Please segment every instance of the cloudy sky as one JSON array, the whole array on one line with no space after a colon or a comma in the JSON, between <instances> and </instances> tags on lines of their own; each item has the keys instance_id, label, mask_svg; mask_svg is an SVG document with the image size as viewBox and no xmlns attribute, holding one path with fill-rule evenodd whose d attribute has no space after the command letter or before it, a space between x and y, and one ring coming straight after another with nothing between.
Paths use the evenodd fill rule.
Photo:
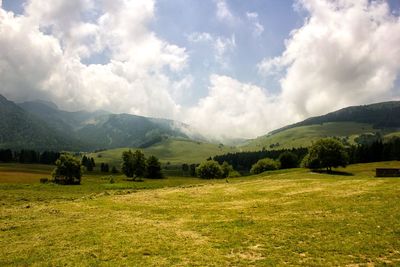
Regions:
<instances>
[{"instance_id":1,"label":"cloudy sky","mask_svg":"<svg viewBox=\"0 0 400 267\"><path fill-rule=\"evenodd\" d=\"M190 124L204 134L219 138L233 137L252 138L277 128L309 117L326 113L346 106L400 99L400 1L335 0L145 0L0 0L0 93L14 101L42 99L53 101L61 108L69 110L85 109L90 110L102 109L114 112L175 119Z\"/></svg>"}]
</instances>

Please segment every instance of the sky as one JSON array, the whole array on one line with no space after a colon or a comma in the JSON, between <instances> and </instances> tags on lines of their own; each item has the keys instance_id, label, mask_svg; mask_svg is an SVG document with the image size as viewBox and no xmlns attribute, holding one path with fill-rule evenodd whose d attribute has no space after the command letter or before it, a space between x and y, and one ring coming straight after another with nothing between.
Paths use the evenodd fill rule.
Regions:
<instances>
[{"instance_id":1,"label":"sky","mask_svg":"<svg viewBox=\"0 0 400 267\"><path fill-rule=\"evenodd\" d=\"M253 138L288 124L348 106L400 99L400 1L342 0L116 0L0 0L0 93L11 100L19 102L39 99L51 101L66 110L102 110L178 120L187 123L204 135L214 139L241 138Z\"/></svg>"}]
</instances>

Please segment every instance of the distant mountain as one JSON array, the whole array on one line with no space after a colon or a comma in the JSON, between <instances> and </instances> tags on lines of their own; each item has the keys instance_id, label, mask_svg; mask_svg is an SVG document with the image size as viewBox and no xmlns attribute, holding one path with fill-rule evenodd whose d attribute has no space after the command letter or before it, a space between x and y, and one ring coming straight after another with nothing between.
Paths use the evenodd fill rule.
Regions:
<instances>
[{"instance_id":1,"label":"distant mountain","mask_svg":"<svg viewBox=\"0 0 400 267\"><path fill-rule=\"evenodd\" d=\"M184 125L171 120L149 118L127 114L111 114L97 117L92 123L88 124L76 132L80 139L88 143L93 142L99 147L106 148L131 147L147 147L162 141L165 137L188 138L190 137L181 130Z\"/></svg>"},{"instance_id":2,"label":"distant mountain","mask_svg":"<svg viewBox=\"0 0 400 267\"><path fill-rule=\"evenodd\" d=\"M321 138L337 136L343 139L350 143L358 143L361 139L365 141L368 136L378 135L384 137L394 136L399 134L400 126L400 101L391 101L367 105L347 107L325 115L310 118L298 123L293 124L273 131L265 135L249 141L240 147L245 150L276 149L298 147L305 147L311 145L311 143Z\"/></svg>"},{"instance_id":3,"label":"distant mountain","mask_svg":"<svg viewBox=\"0 0 400 267\"><path fill-rule=\"evenodd\" d=\"M0 95L0 147L3 148L26 149L51 150L60 150L69 149L78 150L84 146L72 138L60 134L54 129L50 127L42 120L26 111L11 101L9 101L4 97Z\"/></svg>"},{"instance_id":4,"label":"distant mountain","mask_svg":"<svg viewBox=\"0 0 400 267\"><path fill-rule=\"evenodd\" d=\"M201 135L195 133L188 125L171 120L152 118L127 114L114 114L104 111L98 111L92 112L84 111L70 112L61 110L54 104L50 102L40 101L32 101L16 104L2 97L1 108L1 125L5 125L0 130L0 136L4 136L0 141L0 147L19 148L52 149L87 150L107 149L123 147L147 147L168 138L179 138L201 140ZM23 128L14 129L12 125L25 125L29 129L34 129L36 138L30 138L31 134Z\"/></svg>"}]
</instances>

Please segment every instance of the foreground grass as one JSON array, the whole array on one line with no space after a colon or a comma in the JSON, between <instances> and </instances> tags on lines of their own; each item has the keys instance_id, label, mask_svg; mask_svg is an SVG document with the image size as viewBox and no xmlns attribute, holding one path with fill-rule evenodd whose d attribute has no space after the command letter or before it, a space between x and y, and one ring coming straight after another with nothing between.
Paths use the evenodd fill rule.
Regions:
<instances>
[{"instance_id":1,"label":"foreground grass","mask_svg":"<svg viewBox=\"0 0 400 267\"><path fill-rule=\"evenodd\" d=\"M61 187L56 195L70 194L70 190L82 190L80 198L55 200L48 196L42 201L34 197L25 202L18 201L18 189L10 189L10 184L0 185L1 198L0 215L0 265L88 265L179 266L196 265L226 266L271 265L295 265L318 266L355 264L400 265L400 179L393 178L379 179L373 177L376 166L400 166L398 162L353 165L345 170L354 176L335 176L311 173L301 169L271 173L227 181L203 181L188 179L188 184L160 185L166 181L152 181L160 188L149 190L124 190L103 188L101 183L92 183L95 193L89 191L90 186ZM42 185L39 191L35 184L25 185L25 194L39 192L47 194L53 190L51 185ZM144 181L143 188L152 182ZM10 196L7 201L3 200L4 195Z\"/></svg>"}]
</instances>

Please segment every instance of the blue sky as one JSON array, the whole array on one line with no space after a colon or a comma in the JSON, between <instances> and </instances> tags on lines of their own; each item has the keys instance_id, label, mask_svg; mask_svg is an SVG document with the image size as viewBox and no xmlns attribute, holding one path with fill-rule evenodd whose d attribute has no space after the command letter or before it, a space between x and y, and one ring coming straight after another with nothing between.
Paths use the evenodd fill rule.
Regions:
<instances>
[{"instance_id":1,"label":"blue sky","mask_svg":"<svg viewBox=\"0 0 400 267\"><path fill-rule=\"evenodd\" d=\"M4 33L0 38L0 57L5 65L0 69L1 93L17 102L41 97L55 102L61 107L69 110L84 109L105 109L115 112L127 112L146 116L163 117L184 121L199 130L220 139L238 137L251 138L289 123L347 106L395 99L399 97L400 44L399 29L400 1L334 0L155 0L120 0L111 2L91 0L30 0L3 0L0 27ZM210 129L210 115L214 124Z\"/></svg>"}]
</instances>

